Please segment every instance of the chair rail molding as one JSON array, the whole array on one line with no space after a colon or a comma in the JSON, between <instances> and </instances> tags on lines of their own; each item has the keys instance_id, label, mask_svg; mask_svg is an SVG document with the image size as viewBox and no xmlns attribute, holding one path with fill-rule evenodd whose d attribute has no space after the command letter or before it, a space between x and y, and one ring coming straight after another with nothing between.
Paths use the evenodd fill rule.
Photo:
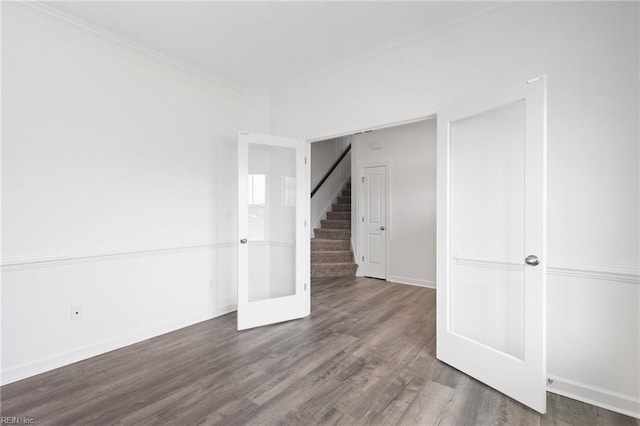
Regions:
<instances>
[{"instance_id":1,"label":"chair rail molding","mask_svg":"<svg viewBox=\"0 0 640 426\"><path fill-rule=\"evenodd\" d=\"M223 242L173 246L145 247L115 248L107 249L99 249L75 252L43 253L26 256L18 256L3 258L0 267L2 272L73 264L118 259L123 259L144 256L160 255L205 250L234 247L236 243L231 241Z\"/></svg>"},{"instance_id":2,"label":"chair rail molding","mask_svg":"<svg viewBox=\"0 0 640 426\"><path fill-rule=\"evenodd\" d=\"M576 259L556 260L552 259L547 262L547 274L619 282L635 284L640 284L640 265L598 262L585 259L580 260ZM520 270L524 268L524 259L512 254L500 253L494 253L474 251L457 250L452 252L451 258L456 264L468 266L503 269Z\"/></svg>"},{"instance_id":3,"label":"chair rail molding","mask_svg":"<svg viewBox=\"0 0 640 426\"><path fill-rule=\"evenodd\" d=\"M550 261L547 270L547 274L566 276L630 283L633 284L640 284L640 265L594 262L586 260L566 260Z\"/></svg>"}]
</instances>

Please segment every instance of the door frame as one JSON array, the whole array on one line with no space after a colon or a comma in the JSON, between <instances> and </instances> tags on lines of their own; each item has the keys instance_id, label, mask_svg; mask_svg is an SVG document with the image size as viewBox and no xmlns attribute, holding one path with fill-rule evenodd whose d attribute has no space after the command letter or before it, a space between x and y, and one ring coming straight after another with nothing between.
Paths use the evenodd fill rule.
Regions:
<instances>
[{"instance_id":1,"label":"door frame","mask_svg":"<svg viewBox=\"0 0 640 426\"><path fill-rule=\"evenodd\" d=\"M357 171L357 179L358 191L356 211L357 228L357 254L356 263L360 266L362 261L360 260L363 250L363 223L361 219L363 213L364 197L363 189L361 185L364 174L364 168L385 166L386 182L385 187L386 197L385 216L386 214L385 235L385 276L384 280L387 281L390 275L391 258L390 243L390 237L392 230L389 225L391 220L390 212L391 210L390 172L391 168L390 161L385 160L383 161L374 161L358 162ZM362 273L359 267L357 272Z\"/></svg>"},{"instance_id":2,"label":"door frame","mask_svg":"<svg viewBox=\"0 0 640 426\"><path fill-rule=\"evenodd\" d=\"M306 138L307 142L312 142L363 133L374 130L390 128L434 118L436 119L439 125L440 120L439 113L446 109L450 105L456 102L465 102L465 97L454 97L438 107L432 107L425 110L416 110L412 113L392 119L388 121L375 121L371 122L367 125L357 124L353 128L348 124L345 126L319 132ZM360 225L356 226L352 224L352 231L357 231L354 247L359 251L360 249ZM355 167L352 167L352 173L357 170L357 180L361 181L361 167L369 163L363 162L358 162ZM390 238L387 238L387 277L389 271L391 256L390 252L388 248ZM542 79L546 85L547 75L543 75L532 79L526 83L533 83ZM360 215L361 204L359 201L352 214ZM437 226L436 233L436 244L439 244L441 238ZM440 183L436 181L436 193L440 192ZM547 357L548 350L545 346L543 357ZM548 298L546 292L543 298L546 304ZM436 290L440 287L436 277ZM546 392L550 391L548 386L545 386ZM544 259L546 260L547 253L543 253ZM546 122L545 120L545 134L547 133ZM545 323L544 331L546 334L547 328ZM544 220L546 221L547 215L545 211ZM372 164L380 164L380 162L372 162ZM360 185L358 185L358 191L360 194ZM390 198L388 204L388 208L391 203ZM440 261L436 259L436 266ZM356 263L360 263L356 257ZM546 175L545 177L545 188L546 186ZM389 186L390 177L387 182ZM437 205L437 210L441 208ZM362 276L359 272L357 276ZM386 193L389 197L390 192ZM545 111L546 109L546 100L545 102ZM546 146L545 148L545 157L546 155Z\"/></svg>"}]
</instances>

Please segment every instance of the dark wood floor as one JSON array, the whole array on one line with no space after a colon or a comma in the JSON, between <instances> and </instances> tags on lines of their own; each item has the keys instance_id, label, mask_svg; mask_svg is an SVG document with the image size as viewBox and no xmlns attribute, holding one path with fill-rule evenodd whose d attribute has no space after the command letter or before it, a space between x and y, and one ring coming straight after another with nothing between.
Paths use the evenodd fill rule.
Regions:
<instances>
[{"instance_id":1,"label":"dark wood floor","mask_svg":"<svg viewBox=\"0 0 640 426\"><path fill-rule=\"evenodd\" d=\"M267 425L275 424L472 425L640 425L635 419L552 394L548 395L548 414L542 416L435 359L435 291L369 279L316 279L312 284L312 314L311 318L240 332L236 331L236 314L227 315L3 387L1 391L2 416L27 416L41 424L72 425L148 424L167 425L222 424L227 425L244 424Z\"/></svg>"}]
</instances>

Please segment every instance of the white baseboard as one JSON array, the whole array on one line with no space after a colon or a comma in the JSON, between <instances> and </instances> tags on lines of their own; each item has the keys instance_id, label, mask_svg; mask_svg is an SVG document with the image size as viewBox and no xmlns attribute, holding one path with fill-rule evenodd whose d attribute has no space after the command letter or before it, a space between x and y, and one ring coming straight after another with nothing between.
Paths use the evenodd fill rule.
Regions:
<instances>
[{"instance_id":1,"label":"white baseboard","mask_svg":"<svg viewBox=\"0 0 640 426\"><path fill-rule=\"evenodd\" d=\"M609 410L640 419L640 398L630 396L614 392L601 388L555 376L549 374L548 378L554 381L552 384L547 386L547 391L563 396L584 402Z\"/></svg>"},{"instance_id":2,"label":"white baseboard","mask_svg":"<svg viewBox=\"0 0 640 426\"><path fill-rule=\"evenodd\" d=\"M414 278L399 276L392 275L387 277L387 281L391 281L391 282L410 285L428 288L436 289L436 283L432 281L425 280Z\"/></svg>"},{"instance_id":3,"label":"white baseboard","mask_svg":"<svg viewBox=\"0 0 640 426\"><path fill-rule=\"evenodd\" d=\"M107 340L47 357L42 359L17 366L2 372L0 379L0 384L4 385L33 376L95 356L136 343L220 316L236 310L236 304L217 309L213 312L206 312L161 324L123 336Z\"/></svg>"}]
</instances>

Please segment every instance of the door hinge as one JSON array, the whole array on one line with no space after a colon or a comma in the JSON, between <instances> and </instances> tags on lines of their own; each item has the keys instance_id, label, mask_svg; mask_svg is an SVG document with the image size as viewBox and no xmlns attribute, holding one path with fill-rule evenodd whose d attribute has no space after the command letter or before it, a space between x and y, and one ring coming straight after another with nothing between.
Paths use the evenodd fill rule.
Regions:
<instances>
[{"instance_id":1,"label":"door hinge","mask_svg":"<svg viewBox=\"0 0 640 426\"><path fill-rule=\"evenodd\" d=\"M361 218L363 223L364 223L364 217Z\"/></svg>"},{"instance_id":2,"label":"door hinge","mask_svg":"<svg viewBox=\"0 0 640 426\"><path fill-rule=\"evenodd\" d=\"M304 289L306 292L307 288L307 284L305 281L304 285Z\"/></svg>"},{"instance_id":3,"label":"door hinge","mask_svg":"<svg viewBox=\"0 0 640 426\"><path fill-rule=\"evenodd\" d=\"M305 155L304 160L304 164L307 164L307 158Z\"/></svg>"},{"instance_id":4,"label":"door hinge","mask_svg":"<svg viewBox=\"0 0 640 426\"><path fill-rule=\"evenodd\" d=\"M362 183L366 182L365 181L365 177L362 177L361 180Z\"/></svg>"},{"instance_id":5,"label":"door hinge","mask_svg":"<svg viewBox=\"0 0 640 426\"><path fill-rule=\"evenodd\" d=\"M308 221L304 220L304 225L305 229L307 226L307 222Z\"/></svg>"},{"instance_id":6,"label":"door hinge","mask_svg":"<svg viewBox=\"0 0 640 426\"><path fill-rule=\"evenodd\" d=\"M362 256L362 261L364 261L364 256Z\"/></svg>"}]
</instances>

